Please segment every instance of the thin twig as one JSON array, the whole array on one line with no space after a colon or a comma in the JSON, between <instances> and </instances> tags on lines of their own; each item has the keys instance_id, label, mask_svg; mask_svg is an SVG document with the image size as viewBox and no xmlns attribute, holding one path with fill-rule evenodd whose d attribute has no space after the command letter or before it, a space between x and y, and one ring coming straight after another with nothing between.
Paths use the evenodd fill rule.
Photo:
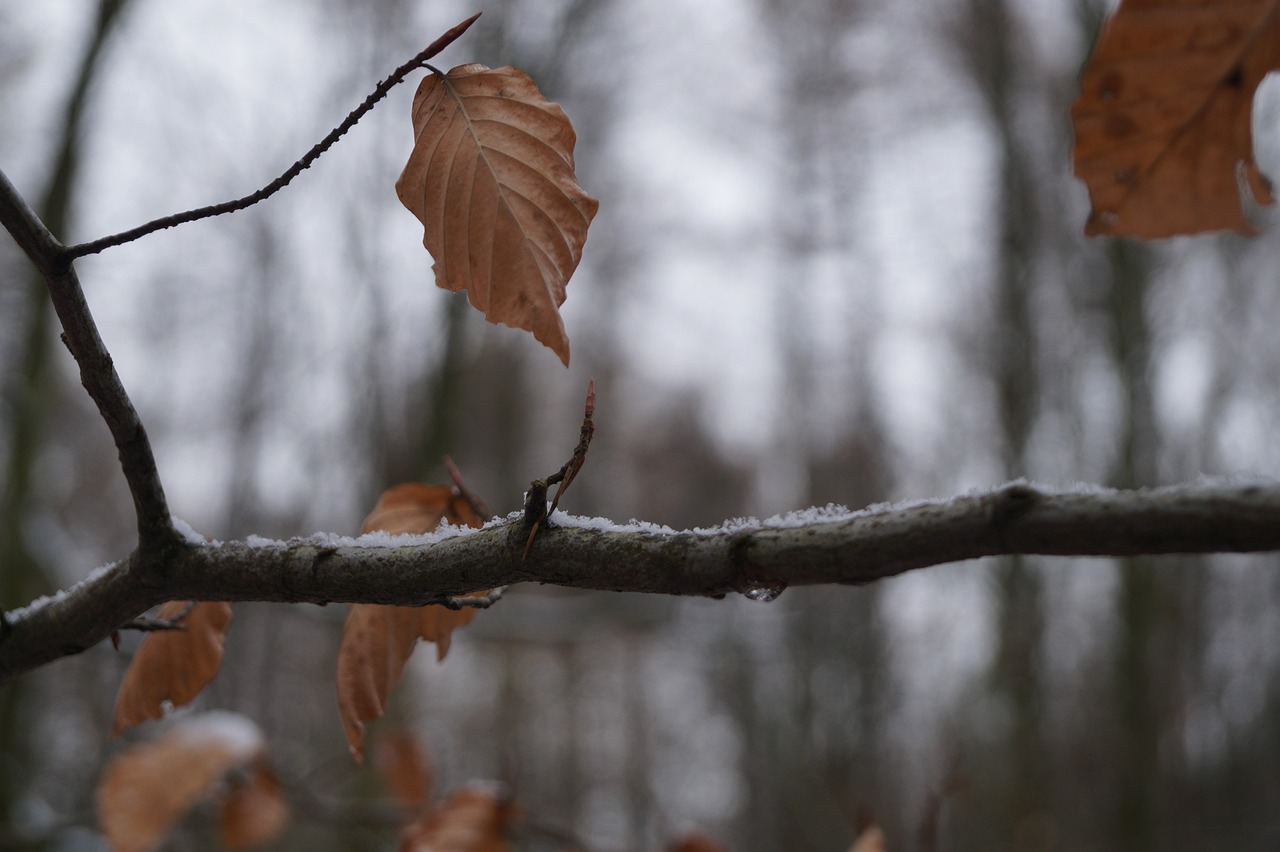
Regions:
<instances>
[{"instance_id":1,"label":"thin twig","mask_svg":"<svg viewBox=\"0 0 1280 852\"><path fill-rule=\"evenodd\" d=\"M589 381L585 404L585 411L579 441L570 460L564 465L559 473L560 481L551 506L547 513L549 517L556 509L560 499L584 465L588 449L594 434L594 425L593 418L595 404L594 379Z\"/></svg>"},{"instance_id":2,"label":"thin twig","mask_svg":"<svg viewBox=\"0 0 1280 852\"><path fill-rule=\"evenodd\" d=\"M536 480L532 482L526 496L523 518L530 528L522 554L522 560L526 558L543 520L556 510L561 497L583 466L595 429L593 418L595 403L594 380L590 380L587 391L584 418L581 428L579 441L571 457L560 470L543 480ZM547 489L552 483L558 487L550 508L546 508L545 498Z\"/></svg>"},{"instance_id":3,"label":"thin twig","mask_svg":"<svg viewBox=\"0 0 1280 852\"><path fill-rule=\"evenodd\" d=\"M529 531L521 556L522 561L528 556L533 541L542 521L547 515L547 504L546 497L549 485L548 479L538 479L532 481L525 496L524 511L522 521Z\"/></svg>"},{"instance_id":4,"label":"thin twig","mask_svg":"<svg viewBox=\"0 0 1280 852\"><path fill-rule=\"evenodd\" d=\"M464 498L475 513L483 519L491 519L492 515L486 502L467 487L463 480L460 472L450 456L446 454L442 459L447 472L454 484L458 494Z\"/></svg>"},{"instance_id":5,"label":"thin twig","mask_svg":"<svg viewBox=\"0 0 1280 852\"><path fill-rule=\"evenodd\" d=\"M133 241L153 232L215 216L238 211L264 200L286 186L299 174L309 167L344 135L394 87L461 36L481 14L477 13L446 32L420 53L399 67L376 87L373 92L334 129L275 180L261 189L241 198L160 218L126 231L88 242L70 246L67 250L70 257L75 258L100 252L105 249Z\"/></svg>"}]
</instances>

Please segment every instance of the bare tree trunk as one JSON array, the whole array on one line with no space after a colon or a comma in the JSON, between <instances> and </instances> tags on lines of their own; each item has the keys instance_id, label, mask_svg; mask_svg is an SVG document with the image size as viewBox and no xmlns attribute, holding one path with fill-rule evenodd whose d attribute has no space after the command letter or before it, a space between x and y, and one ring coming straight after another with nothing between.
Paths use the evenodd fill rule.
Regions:
<instances>
[{"instance_id":1,"label":"bare tree trunk","mask_svg":"<svg viewBox=\"0 0 1280 852\"><path fill-rule=\"evenodd\" d=\"M854 309L849 322L850 349L841 360L851 365L845 381L818 387L819 343L815 338L815 318L835 308L823 291L824 261L836 260L852 283L857 238L852 206L861 186L859 166L853 162L862 126L850 116L860 83L842 48L866 17L861 0L827 0L817 3L762 2L764 22L776 47L781 85L776 135L786 155L773 187L776 233L775 332L785 383L780 392L772 468L763 472L771 496L767 509L834 502L858 507L890 496L885 444L866 368L875 319ZM801 601L785 620L785 641L796 681L786 700L754 713L739 713L748 740L758 744L747 778L753 801L774 801L773 837L752 840L817 849L846 844L854 831L853 813L860 809L877 818L877 807L892 800L879 760L881 702L890 680L878 622L880 590L869 588L841 595L793 593ZM842 672L856 698L832 714L813 693L813 678L830 671ZM866 293L845 295L846 302L866 309L874 300ZM859 626L854 632L828 630L834 624Z\"/></svg>"},{"instance_id":2,"label":"bare tree trunk","mask_svg":"<svg viewBox=\"0 0 1280 852\"><path fill-rule=\"evenodd\" d=\"M1139 852L1158 848L1160 761L1158 752L1163 704L1154 666L1165 604L1164 582L1147 559L1130 558L1120 562L1120 585L1117 602L1120 626L1115 675L1117 711L1120 723L1119 784L1115 837L1125 848ZM1149 273L1146 249L1119 239L1110 245L1111 274L1109 299L1112 353L1123 389L1127 414L1120 435L1119 451L1112 483L1124 488L1155 484L1158 436L1150 378L1151 342L1146 313Z\"/></svg>"},{"instance_id":3,"label":"bare tree trunk","mask_svg":"<svg viewBox=\"0 0 1280 852\"><path fill-rule=\"evenodd\" d=\"M1002 446L1001 457L1006 477L1030 474L1029 445L1039 408L1039 343L1031 304L1035 287L1034 262L1041 223L1033 193L1036 181L1031 162L1017 133L1018 121L1015 97L1018 90L1016 49L1024 40L1006 0L970 0L962 32L969 43L961 46L986 107L994 136L1000 183L995 203L996 239L992 273L995 336L990 354ZM1002 749L1006 766L991 815L996 816L993 835L1016 850L1041 848L1035 827L1038 816L1048 807L1048 758L1043 729L1042 646L1044 629L1042 578L1024 557L1014 555L995 567L997 610L997 646L992 672L992 687L1010 713L1011 725Z\"/></svg>"}]
</instances>

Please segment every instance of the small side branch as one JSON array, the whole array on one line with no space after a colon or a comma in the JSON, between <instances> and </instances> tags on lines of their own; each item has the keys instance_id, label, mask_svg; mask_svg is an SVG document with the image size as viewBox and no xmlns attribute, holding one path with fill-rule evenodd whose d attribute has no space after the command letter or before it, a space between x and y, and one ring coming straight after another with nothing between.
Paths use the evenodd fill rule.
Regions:
<instances>
[{"instance_id":1,"label":"small side branch","mask_svg":"<svg viewBox=\"0 0 1280 852\"><path fill-rule=\"evenodd\" d=\"M110 429L135 506L141 544L148 545L174 540L177 536L173 529L166 498L146 431L114 367L113 361L101 338L68 253L21 197L6 176L0 171L0 220L44 276L55 311L63 327L62 339L80 368L81 381Z\"/></svg>"},{"instance_id":2,"label":"small side branch","mask_svg":"<svg viewBox=\"0 0 1280 852\"><path fill-rule=\"evenodd\" d=\"M343 136L400 82L416 69L426 66L428 61L442 51L463 34L480 17L479 12L446 32L420 53L398 68L375 88L373 92L334 129L275 180L259 190L238 199L183 212L160 218L126 231L69 247L69 256L74 258L97 253L109 248L136 240L153 232L247 208L269 197L285 187L303 171L308 168Z\"/></svg>"},{"instance_id":3,"label":"small side branch","mask_svg":"<svg viewBox=\"0 0 1280 852\"><path fill-rule=\"evenodd\" d=\"M450 456L446 454L442 459L447 472L453 482L458 494L466 500L471 509L481 518L486 519L492 517L492 513L484 500L468 488L458 468Z\"/></svg>"},{"instance_id":4,"label":"small side branch","mask_svg":"<svg viewBox=\"0 0 1280 852\"><path fill-rule=\"evenodd\" d=\"M564 464L560 470L545 479L534 480L526 493L524 509L524 523L530 528L522 554L522 559L526 558L543 521L556 510L562 496L582 468L595 430L593 418L595 407L594 379L589 384L586 396L584 416L579 441L569 461ZM545 500L547 489L553 484L557 486L556 495L548 509Z\"/></svg>"}]
</instances>

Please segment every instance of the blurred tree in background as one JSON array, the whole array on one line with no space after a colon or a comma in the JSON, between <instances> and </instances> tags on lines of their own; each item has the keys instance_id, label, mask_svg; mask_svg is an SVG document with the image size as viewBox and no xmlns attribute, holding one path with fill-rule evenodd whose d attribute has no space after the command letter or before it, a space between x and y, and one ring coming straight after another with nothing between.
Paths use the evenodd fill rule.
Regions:
<instances>
[{"instance_id":1,"label":"blurred tree in background","mask_svg":"<svg viewBox=\"0 0 1280 852\"><path fill-rule=\"evenodd\" d=\"M1106 4L994 0L716 2L676 12L649 2L499 0L447 59L522 67L574 118L578 173L603 206L565 309L576 351L567 377L532 340L467 315L462 296L435 292L416 225L394 199L393 184L410 144L409 91L397 91L295 185L262 205L81 261L104 335L148 425L176 512L216 538L354 530L379 491L399 481L445 481L440 458L448 452L497 513L516 508L530 476L556 467L570 446L587 376L597 379L599 435L571 511L688 527L830 501L851 507L975 488L1012 477L1142 487L1213 473L1280 474L1280 348L1275 344L1277 232L1162 242L1084 241L1085 196L1069 172L1068 105ZM1280 839L1272 807L1280 790L1280 582L1274 556L1080 562L1023 557L912 574L863 588L792 589L775 602L675 600L521 587L458 638L447 666L416 658L389 720L424 734L445 787L476 776L506 781L525 812L597 849L647 848L697 825L736 849L843 850L870 820L884 826L891 849L1272 849ZM389 68L473 9L453 2L100 2L0 7L0 160L55 233L79 239L256 189L341 118ZM131 537L129 506L107 437L74 384L38 281L9 242L0 243L0 601L7 609L80 579L65 572L118 557ZM223 671L199 704L243 712L262 727L298 814L284 848L386 849L391 832L370 770L351 766L329 688L342 615L338 607L239 605ZM113 694L137 640L129 637L0 685L0 847L93 849L91 786L106 755ZM1274 152L1276 106L1264 89L1258 148Z\"/></svg>"}]
</instances>

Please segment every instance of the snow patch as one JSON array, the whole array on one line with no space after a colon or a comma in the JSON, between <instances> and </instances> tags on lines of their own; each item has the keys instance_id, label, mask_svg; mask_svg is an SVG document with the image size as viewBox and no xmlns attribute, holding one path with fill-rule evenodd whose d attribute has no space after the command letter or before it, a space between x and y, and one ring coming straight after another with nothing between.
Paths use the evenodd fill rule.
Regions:
<instances>
[{"instance_id":1,"label":"snow patch","mask_svg":"<svg viewBox=\"0 0 1280 852\"><path fill-rule=\"evenodd\" d=\"M216 744L229 752L239 764L250 761L265 749L265 738L256 724L245 716L228 711L214 710L185 718L175 726L175 733L180 732L182 738L192 744Z\"/></svg>"},{"instance_id":2,"label":"snow patch","mask_svg":"<svg viewBox=\"0 0 1280 852\"><path fill-rule=\"evenodd\" d=\"M435 544L445 540L473 534L519 516L518 513L508 518L495 518L480 528L454 525L446 522L431 533L417 534L374 531L355 537L325 532L317 532L307 536L280 540L254 535L247 536L242 542L246 547L281 549L292 547L307 546L330 548L376 548L422 546Z\"/></svg>"},{"instance_id":3,"label":"snow patch","mask_svg":"<svg viewBox=\"0 0 1280 852\"><path fill-rule=\"evenodd\" d=\"M583 529L609 533L647 533L657 535L677 535L681 532L665 525L633 519L625 523L619 523L607 518L578 516L558 511L547 519L548 527Z\"/></svg>"},{"instance_id":4,"label":"snow patch","mask_svg":"<svg viewBox=\"0 0 1280 852\"><path fill-rule=\"evenodd\" d=\"M218 546L220 542L208 539L194 530L192 526L182 519L171 515L170 517L171 523L174 528L188 545L201 546L209 545Z\"/></svg>"},{"instance_id":5,"label":"snow patch","mask_svg":"<svg viewBox=\"0 0 1280 852\"><path fill-rule=\"evenodd\" d=\"M94 568L86 577L68 588L59 590L52 594L38 597L25 606L8 611L4 615L5 619L11 623L23 620L32 616L39 610L54 604L85 586L98 580L116 567L118 563L112 562Z\"/></svg>"},{"instance_id":6,"label":"snow patch","mask_svg":"<svg viewBox=\"0 0 1280 852\"><path fill-rule=\"evenodd\" d=\"M775 529L788 529L844 522L894 509L917 505L923 501L915 501L896 505L880 504L855 511L841 505L831 504L778 514L762 520L754 517L737 517L711 527L699 527L687 530L676 530L668 526L634 519L622 524L600 516L591 518L558 513L551 517L550 526L590 530L611 533L643 533L668 536L691 535L708 537L750 530Z\"/></svg>"}]
</instances>

